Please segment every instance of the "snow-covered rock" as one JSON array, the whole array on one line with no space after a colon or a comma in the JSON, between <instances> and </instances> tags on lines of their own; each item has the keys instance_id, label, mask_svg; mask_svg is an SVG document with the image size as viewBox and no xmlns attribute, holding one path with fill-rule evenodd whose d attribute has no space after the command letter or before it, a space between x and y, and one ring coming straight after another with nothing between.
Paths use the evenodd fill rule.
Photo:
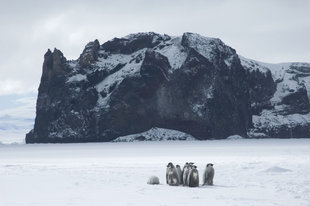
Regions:
<instances>
[{"instance_id":1,"label":"snow-covered rock","mask_svg":"<svg viewBox=\"0 0 310 206\"><path fill-rule=\"evenodd\" d=\"M153 176L149 177L149 178L147 182L147 184L154 185L160 184L159 178L156 176Z\"/></svg>"},{"instance_id":2,"label":"snow-covered rock","mask_svg":"<svg viewBox=\"0 0 310 206\"><path fill-rule=\"evenodd\" d=\"M243 139L243 137L239 135L232 135L226 138L229 140L236 140Z\"/></svg>"},{"instance_id":3,"label":"snow-covered rock","mask_svg":"<svg viewBox=\"0 0 310 206\"><path fill-rule=\"evenodd\" d=\"M211 62L217 64L217 60L219 59L219 55L223 57L224 57L224 61L227 66L231 66L232 62L232 56L235 54L235 50L234 50L223 43L220 39L216 38L213 38L205 37L195 33L190 33L188 32L183 34L182 41L183 45L193 49L195 50L202 55Z\"/></svg>"},{"instance_id":4,"label":"snow-covered rock","mask_svg":"<svg viewBox=\"0 0 310 206\"><path fill-rule=\"evenodd\" d=\"M67 83L74 82L83 81L87 80L87 76L85 75L80 74L76 74L76 75L69 77L69 80L68 78Z\"/></svg>"},{"instance_id":5,"label":"snow-covered rock","mask_svg":"<svg viewBox=\"0 0 310 206\"><path fill-rule=\"evenodd\" d=\"M305 116L310 112L308 88L310 88L310 64L300 63L269 64L247 59L238 55L234 49L226 45L219 39L207 37L192 33L185 33L181 36L173 37L152 32L131 34L121 38L115 38L102 44L97 40L88 43L77 60L68 61L60 50L48 51L44 57L43 69L37 102L36 118L34 128L27 134L26 143L47 142L80 142L111 141L125 137L134 141L139 137L128 135L145 133L144 140L167 140L166 134L150 128L167 128L191 135L197 139L223 139L235 134L242 136L259 137L299 137L310 136L310 123ZM267 125L277 125L283 120L292 121L297 124L290 124L284 123L272 128ZM301 124L297 117L305 121ZM169 135L169 139L179 139Z\"/></svg>"},{"instance_id":6,"label":"snow-covered rock","mask_svg":"<svg viewBox=\"0 0 310 206\"><path fill-rule=\"evenodd\" d=\"M271 74L276 90L268 93L273 95L266 98L267 102L263 108L263 106L252 116L254 129L253 127L248 134L251 137L273 137L282 138L309 137L310 121L309 117L310 107L309 101L310 73L310 64L306 63L289 63L271 64L259 62L254 60L250 60L240 56L241 62L245 69L246 69L250 72L250 76L254 76L254 71L263 74L267 77L255 82L252 87L259 87L260 91L257 93L266 95L268 90L271 86L270 77L269 79L269 83L265 80ZM263 101L261 95L255 103L255 106ZM251 108L255 108L253 104Z\"/></svg>"},{"instance_id":7,"label":"snow-covered rock","mask_svg":"<svg viewBox=\"0 0 310 206\"><path fill-rule=\"evenodd\" d=\"M144 141L160 141L179 140L196 140L194 137L188 134L175 130L159 128L153 128L149 130L142 133L135 134L119 137L114 140L114 142L125 142Z\"/></svg>"},{"instance_id":8,"label":"snow-covered rock","mask_svg":"<svg viewBox=\"0 0 310 206\"><path fill-rule=\"evenodd\" d=\"M37 104L37 116L34 128L27 136L27 142L77 142L110 141L120 137L147 131L154 127L165 128L182 131L199 139L224 138L232 134L241 134L245 135L250 124L250 103L247 90L246 74L235 51L218 39L205 37L191 33L185 33L179 37L173 37L150 32L133 34L120 38L115 38L101 45L98 40L88 43L80 56L78 60L68 61L59 50L46 52L45 57ZM157 134L156 130L151 130L147 138L160 140L171 139L181 139L173 136L165 137L164 133Z\"/></svg>"}]
</instances>

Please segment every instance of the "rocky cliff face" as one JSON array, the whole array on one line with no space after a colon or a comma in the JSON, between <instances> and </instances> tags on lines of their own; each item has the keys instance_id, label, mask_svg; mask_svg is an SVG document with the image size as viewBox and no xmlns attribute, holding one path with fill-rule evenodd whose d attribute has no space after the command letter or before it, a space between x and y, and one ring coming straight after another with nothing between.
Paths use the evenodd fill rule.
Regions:
<instances>
[{"instance_id":1,"label":"rocky cliff face","mask_svg":"<svg viewBox=\"0 0 310 206\"><path fill-rule=\"evenodd\" d=\"M309 93L308 93L310 85L310 64L306 63L294 63L268 64L247 59L240 57L242 65L243 65L250 75L254 84L250 84L250 90L262 90L255 94L255 92L249 92L260 98L254 101L252 97L252 111L254 107L255 112L253 114L253 128L250 129L248 133L249 137L262 137L285 138L310 138L310 120Z\"/></svg>"},{"instance_id":2,"label":"rocky cliff face","mask_svg":"<svg viewBox=\"0 0 310 206\"><path fill-rule=\"evenodd\" d=\"M136 133L149 134L147 140L155 127L181 131L197 139L215 139L224 138L236 134L243 136L276 137L286 137L295 131L291 124L282 124L271 129L267 120L271 112L275 118L284 119L296 115L300 118L308 118L309 104L307 93L308 75L310 68L309 64L286 64L282 70L279 65L269 65L246 59L237 55L235 50L226 45L219 39L209 38L191 33L185 33L180 37L173 37L152 33L139 33L120 38L116 38L101 45L97 40L87 44L79 59L69 62L58 49L45 53L42 74L37 103L37 112L34 129L27 134L26 143L113 141ZM304 132L309 126L303 123L296 123L296 130ZM174 139L171 134L168 139ZM141 139L140 135L135 135Z\"/></svg>"}]
</instances>

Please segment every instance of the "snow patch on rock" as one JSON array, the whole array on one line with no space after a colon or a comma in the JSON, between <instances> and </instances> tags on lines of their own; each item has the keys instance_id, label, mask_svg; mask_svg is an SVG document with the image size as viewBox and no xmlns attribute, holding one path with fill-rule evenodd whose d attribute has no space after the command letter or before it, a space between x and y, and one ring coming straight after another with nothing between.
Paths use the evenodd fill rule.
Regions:
<instances>
[{"instance_id":1,"label":"snow patch on rock","mask_svg":"<svg viewBox=\"0 0 310 206\"><path fill-rule=\"evenodd\" d=\"M283 63L275 64L267 63L256 61L259 64L267 68L271 71L274 81L281 81L283 78L286 72L289 68L291 64L292 63Z\"/></svg>"},{"instance_id":2,"label":"snow patch on rock","mask_svg":"<svg viewBox=\"0 0 310 206\"><path fill-rule=\"evenodd\" d=\"M76 75L69 77L66 83L70 83L74 82L85 81L87 80L87 76L85 75L80 74L76 74Z\"/></svg>"},{"instance_id":3,"label":"snow patch on rock","mask_svg":"<svg viewBox=\"0 0 310 206\"><path fill-rule=\"evenodd\" d=\"M153 40L152 38L153 43L157 41L160 38L164 40L169 40L170 38L169 36L164 34L164 35L159 34L152 32L137 32L139 33L135 33L127 35L124 37L122 38L124 39L128 39L129 41L127 42L130 42L141 37L142 36L153 36Z\"/></svg>"},{"instance_id":4,"label":"snow patch on rock","mask_svg":"<svg viewBox=\"0 0 310 206\"><path fill-rule=\"evenodd\" d=\"M282 75L281 83L280 81L277 85L277 89L273 97L272 99L271 97L271 103L276 104L282 101L283 98L292 92L296 92L300 86L298 80L297 82L295 78L294 80L294 74L292 74L285 72L283 76Z\"/></svg>"},{"instance_id":5,"label":"snow patch on rock","mask_svg":"<svg viewBox=\"0 0 310 206\"><path fill-rule=\"evenodd\" d=\"M176 37L172 39L164 44L161 44L157 47L156 51L160 53L168 58L169 63L173 70L179 69L185 61L187 57L187 53L184 48L181 44L181 37ZM163 48L160 47L164 46L163 47Z\"/></svg>"},{"instance_id":6,"label":"snow patch on rock","mask_svg":"<svg viewBox=\"0 0 310 206\"><path fill-rule=\"evenodd\" d=\"M105 60L101 58L101 62L96 64L102 69L106 69L111 70L117 65L120 63L126 65L123 67L114 73L113 73L108 76L102 81L95 86L95 87L98 92L99 93L103 92L107 94L107 96L103 97L99 94L98 104L99 106L104 107L108 107L108 101L111 93L110 88L113 86L117 86L121 81L127 77L136 75L140 75L140 68L142 64L143 60L137 61L133 60L139 57L138 56L143 59L145 54L146 49L142 49L130 55L116 54L111 55L110 57Z\"/></svg>"},{"instance_id":7,"label":"snow patch on rock","mask_svg":"<svg viewBox=\"0 0 310 206\"><path fill-rule=\"evenodd\" d=\"M100 70L104 70L109 71L113 69L119 64L123 64L129 62L132 58L132 56L131 55L121 54L112 54L110 55L106 55L108 56L98 58L98 61L95 62L94 65L95 66Z\"/></svg>"},{"instance_id":8,"label":"snow patch on rock","mask_svg":"<svg viewBox=\"0 0 310 206\"><path fill-rule=\"evenodd\" d=\"M269 71L270 71L267 67L263 66L256 61L254 60L248 59L240 55L239 54L239 58L242 66L247 70L251 72L258 71L262 73L266 76Z\"/></svg>"},{"instance_id":9,"label":"snow patch on rock","mask_svg":"<svg viewBox=\"0 0 310 206\"><path fill-rule=\"evenodd\" d=\"M78 66L78 61L74 60L70 60L69 62L68 60L68 64L69 68L73 70L74 71L76 71L77 67L78 68L77 64Z\"/></svg>"}]
</instances>

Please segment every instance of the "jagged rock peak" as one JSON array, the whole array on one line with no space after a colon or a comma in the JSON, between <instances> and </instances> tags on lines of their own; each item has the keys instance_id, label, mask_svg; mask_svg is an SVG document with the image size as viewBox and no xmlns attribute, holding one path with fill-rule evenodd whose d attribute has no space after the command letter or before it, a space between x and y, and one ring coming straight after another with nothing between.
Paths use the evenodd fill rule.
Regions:
<instances>
[{"instance_id":1,"label":"jagged rock peak","mask_svg":"<svg viewBox=\"0 0 310 206\"><path fill-rule=\"evenodd\" d=\"M52 69L53 65L59 65L64 64L67 60L64 56L62 52L56 48L55 47L52 53L50 49L48 49L44 56L44 65L45 65L51 69Z\"/></svg>"},{"instance_id":2,"label":"jagged rock peak","mask_svg":"<svg viewBox=\"0 0 310 206\"><path fill-rule=\"evenodd\" d=\"M39 88L39 94L44 93L44 91L51 90L49 89L53 86L50 85L56 84L58 85L59 81L57 80L61 79L65 79L67 74L70 73L71 70L66 66L67 60L64 56L62 52L56 48L55 48L53 52L52 53L50 49L45 53L42 71L41 82ZM37 102L37 106L39 105Z\"/></svg>"},{"instance_id":3,"label":"jagged rock peak","mask_svg":"<svg viewBox=\"0 0 310 206\"><path fill-rule=\"evenodd\" d=\"M88 43L86 45L84 49L84 51L86 51L90 49L95 49L93 48L98 49L99 49L100 45L99 41L97 40L99 39L95 39L95 40Z\"/></svg>"},{"instance_id":4,"label":"jagged rock peak","mask_svg":"<svg viewBox=\"0 0 310 206\"><path fill-rule=\"evenodd\" d=\"M59 49L55 48L54 49L53 53L58 55L63 56L63 54Z\"/></svg>"},{"instance_id":5,"label":"jagged rock peak","mask_svg":"<svg viewBox=\"0 0 310 206\"><path fill-rule=\"evenodd\" d=\"M130 54L143 48L153 48L159 44L164 41L170 40L171 38L170 36L166 35L161 35L153 32L149 32L147 33L141 33L131 34L126 36L122 38L115 38L107 42L102 45L102 49L106 51L106 52L113 53Z\"/></svg>"},{"instance_id":6,"label":"jagged rock peak","mask_svg":"<svg viewBox=\"0 0 310 206\"><path fill-rule=\"evenodd\" d=\"M48 49L44 56L45 57L52 55L52 51L49 49Z\"/></svg>"},{"instance_id":7,"label":"jagged rock peak","mask_svg":"<svg viewBox=\"0 0 310 206\"><path fill-rule=\"evenodd\" d=\"M160 34L153 32L138 32L140 33L135 33L127 35L124 37L122 38L127 39L130 41L147 37L151 37L154 41L158 40L162 40L166 41L171 39L171 37L169 35L165 34Z\"/></svg>"},{"instance_id":8,"label":"jagged rock peak","mask_svg":"<svg viewBox=\"0 0 310 206\"><path fill-rule=\"evenodd\" d=\"M195 50L206 58L211 62L217 62L218 59L225 59L225 63L229 66L231 63L233 55L234 56L236 56L236 51L230 47L224 44L220 39L216 38L205 37L199 34L187 32L183 34L181 44L185 47L190 48Z\"/></svg>"},{"instance_id":9,"label":"jagged rock peak","mask_svg":"<svg viewBox=\"0 0 310 206\"><path fill-rule=\"evenodd\" d=\"M46 58L50 56L56 56L60 57L65 58L63 54L59 49L55 48L54 47L53 53L49 48L47 51L44 56Z\"/></svg>"},{"instance_id":10,"label":"jagged rock peak","mask_svg":"<svg viewBox=\"0 0 310 206\"><path fill-rule=\"evenodd\" d=\"M82 53L79 58L79 62L81 66L86 67L88 67L97 60L98 60L98 52L100 48L100 44L98 40L97 39L93 41L88 43L85 47Z\"/></svg>"}]
</instances>

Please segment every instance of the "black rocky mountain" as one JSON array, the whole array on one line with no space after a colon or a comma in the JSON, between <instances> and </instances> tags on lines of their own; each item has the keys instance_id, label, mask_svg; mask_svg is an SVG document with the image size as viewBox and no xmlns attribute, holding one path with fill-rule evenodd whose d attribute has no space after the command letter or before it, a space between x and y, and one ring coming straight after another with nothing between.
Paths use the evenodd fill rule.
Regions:
<instances>
[{"instance_id":1,"label":"black rocky mountain","mask_svg":"<svg viewBox=\"0 0 310 206\"><path fill-rule=\"evenodd\" d=\"M34 128L26 136L26 143L85 142L112 141L119 137L144 132L155 127L176 130L189 134L200 140L211 139L222 139L237 134L246 137L292 137L304 137L309 134L310 117L307 116L310 108L307 94L308 76L310 76L310 64L291 64L277 65L270 65L246 59L237 55L235 50L226 45L219 39L205 37L191 33L185 33L180 37L171 37L150 32L146 33L131 34L123 38L116 38L101 45L98 40L88 43L83 52L77 60L69 61L63 56L62 52L56 49L52 53L49 49L44 57L43 68L36 109L36 116Z\"/></svg>"}]
</instances>

